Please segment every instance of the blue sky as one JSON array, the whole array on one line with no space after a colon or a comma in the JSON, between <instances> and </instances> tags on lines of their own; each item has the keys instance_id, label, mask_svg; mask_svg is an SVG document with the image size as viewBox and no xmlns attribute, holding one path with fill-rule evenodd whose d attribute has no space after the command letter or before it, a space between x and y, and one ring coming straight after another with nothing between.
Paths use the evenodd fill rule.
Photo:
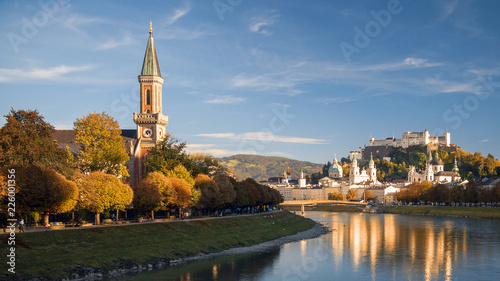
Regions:
<instances>
[{"instance_id":1,"label":"blue sky","mask_svg":"<svg viewBox=\"0 0 500 281\"><path fill-rule=\"evenodd\" d=\"M135 129L131 113L139 111L137 77L141 69L151 20L161 72L165 80L163 90L163 114L170 116L167 131L190 144L190 151L208 153L218 157L242 153L282 156L321 163L331 160L335 152L340 158L368 143L370 135L379 140L393 135L400 137L403 132L428 130L434 135L449 131L452 141L466 150L500 155L500 121L499 1L412 1L408 0L370 1L260 1L238 0L194 1L0 1L0 114L5 115L11 109L36 109L57 129L70 129L75 119L92 112L105 111L119 121L122 128Z\"/></svg>"}]
</instances>

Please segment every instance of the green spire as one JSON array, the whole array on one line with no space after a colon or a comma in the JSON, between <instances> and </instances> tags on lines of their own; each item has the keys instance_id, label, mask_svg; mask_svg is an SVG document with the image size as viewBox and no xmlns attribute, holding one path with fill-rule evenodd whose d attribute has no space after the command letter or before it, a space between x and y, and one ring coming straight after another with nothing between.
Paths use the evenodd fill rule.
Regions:
<instances>
[{"instance_id":1,"label":"green spire","mask_svg":"<svg viewBox=\"0 0 500 281\"><path fill-rule=\"evenodd\" d=\"M369 162L369 165L374 165L374 162L372 152L371 154L371 158Z\"/></svg>"},{"instance_id":2,"label":"green spire","mask_svg":"<svg viewBox=\"0 0 500 281\"><path fill-rule=\"evenodd\" d=\"M152 25L150 21L150 26L149 37L145 54L142 68L141 75L148 76L161 76L160 70L157 58L152 31Z\"/></svg>"},{"instance_id":3,"label":"green spire","mask_svg":"<svg viewBox=\"0 0 500 281\"><path fill-rule=\"evenodd\" d=\"M454 166L452 170L452 172L459 174L457 173L459 173L459 169L458 167L456 157L454 161Z\"/></svg>"}]
</instances>

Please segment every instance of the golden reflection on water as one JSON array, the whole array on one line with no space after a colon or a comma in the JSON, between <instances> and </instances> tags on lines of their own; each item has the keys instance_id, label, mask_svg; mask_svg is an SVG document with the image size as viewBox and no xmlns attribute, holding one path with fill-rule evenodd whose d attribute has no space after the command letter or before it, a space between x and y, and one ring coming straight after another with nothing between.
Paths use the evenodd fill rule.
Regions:
<instances>
[{"instance_id":1,"label":"golden reflection on water","mask_svg":"<svg viewBox=\"0 0 500 281\"><path fill-rule=\"evenodd\" d=\"M423 272L425 280L433 280L437 279L452 280L453 274L453 265L456 260L459 250L462 257L466 256L467 242L467 232L465 226L459 239L453 232L457 230L452 220L445 220L441 222L427 221L417 221L416 225L404 222L407 218L394 215L375 216L363 214L353 214L346 217L339 215L339 219L334 218L331 226L333 230L327 238L331 243L334 266L337 270L342 263L342 259L350 258L354 271L358 270L361 262L368 262L371 272L371 279L376 281L377 269L380 265L385 268L392 267L393 278L400 272L402 263L408 270L408 280L412 280L412 272ZM301 242L301 251L305 251Z\"/></svg>"},{"instance_id":2,"label":"golden reflection on water","mask_svg":"<svg viewBox=\"0 0 500 281\"><path fill-rule=\"evenodd\" d=\"M218 269L217 265L213 265L212 270L212 278L213 280L217 280L218 276Z\"/></svg>"}]
</instances>

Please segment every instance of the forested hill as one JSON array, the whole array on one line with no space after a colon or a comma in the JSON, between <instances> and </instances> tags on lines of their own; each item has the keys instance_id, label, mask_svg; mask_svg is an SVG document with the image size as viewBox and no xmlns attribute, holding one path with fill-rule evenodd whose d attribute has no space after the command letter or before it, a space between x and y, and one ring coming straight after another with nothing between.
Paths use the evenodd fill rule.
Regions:
<instances>
[{"instance_id":1,"label":"forested hill","mask_svg":"<svg viewBox=\"0 0 500 281\"><path fill-rule=\"evenodd\" d=\"M271 177L276 177L283 176L284 170L285 172L289 166L293 180L300 177L301 170L303 170L305 175L308 175L322 171L323 164L317 164L309 162L290 159L282 157L264 156L239 154L229 157L217 158L217 160L221 165L230 170L234 170L234 174L238 180L242 180L248 177L251 177L258 181L266 180Z\"/></svg>"}]
</instances>

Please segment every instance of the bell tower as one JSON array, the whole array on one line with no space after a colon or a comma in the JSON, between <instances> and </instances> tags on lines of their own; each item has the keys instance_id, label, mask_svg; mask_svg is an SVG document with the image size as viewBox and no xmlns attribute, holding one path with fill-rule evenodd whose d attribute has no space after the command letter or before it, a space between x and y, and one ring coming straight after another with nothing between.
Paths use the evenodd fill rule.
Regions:
<instances>
[{"instance_id":1,"label":"bell tower","mask_svg":"<svg viewBox=\"0 0 500 281\"><path fill-rule=\"evenodd\" d=\"M168 116L162 115L162 86L164 80L161 75L154 43L152 28L152 24L150 21L149 37L146 49L141 74L137 77L140 84L140 113L134 113L134 122L137 126L137 137L138 141L135 158L140 162L136 163L139 173L137 178L141 180L144 169L144 157L147 153L155 144L163 139L165 134L165 128L168 124Z\"/></svg>"}]
</instances>

